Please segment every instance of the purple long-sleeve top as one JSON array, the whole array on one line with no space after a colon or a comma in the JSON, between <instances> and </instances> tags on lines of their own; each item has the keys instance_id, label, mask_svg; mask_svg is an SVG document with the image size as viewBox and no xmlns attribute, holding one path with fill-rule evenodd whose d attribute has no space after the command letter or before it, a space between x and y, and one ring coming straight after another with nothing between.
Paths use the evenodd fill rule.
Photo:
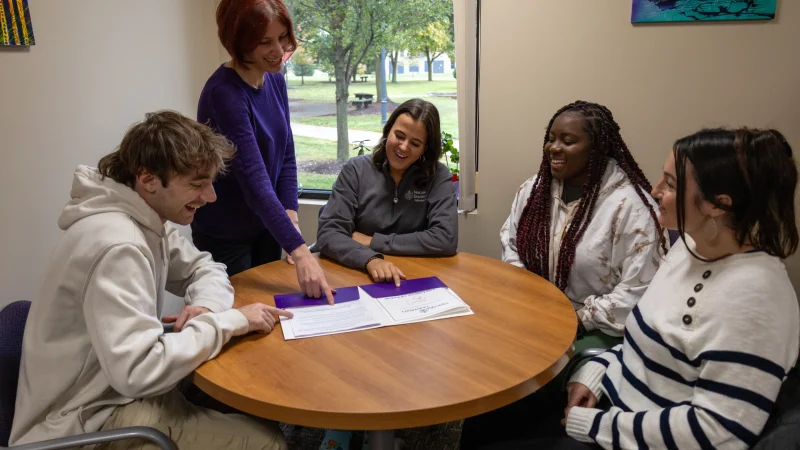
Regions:
<instances>
[{"instance_id":1,"label":"purple long-sleeve top","mask_svg":"<svg viewBox=\"0 0 800 450\"><path fill-rule=\"evenodd\" d=\"M305 242L284 210L298 210L297 172L293 137L290 125L287 86L281 73L266 73L264 87L256 88L249 85L233 70L223 65L216 70L207 82L200 96L197 116L199 122L207 124L233 142L237 149L237 154L229 165L228 173L217 178L213 184L218 197L217 201L198 209L192 226L195 231L220 239L241 239L255 236L266 229L272 234L284 250L291 252Z\"/></svg>"}]
</instances>

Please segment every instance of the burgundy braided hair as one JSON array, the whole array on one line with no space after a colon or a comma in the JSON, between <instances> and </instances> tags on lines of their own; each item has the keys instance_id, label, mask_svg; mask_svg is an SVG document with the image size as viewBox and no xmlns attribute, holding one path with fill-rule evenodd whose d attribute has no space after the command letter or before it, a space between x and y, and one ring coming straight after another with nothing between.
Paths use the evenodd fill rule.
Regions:
<instances>
[{"instance_id":1,"label":"burgundy braided hair","mask_svg":"<svg viewBox=\"0 0 800 450\"><path fill-rule=\"evenodd\" d=\"M583 186L583 194L574 217L560 245L554 283L562 291L566 290L571 267L574 261L576 248L591 221L608 159L613 158L630 181L638 195L649 210L657 231L662 249L666 252L666 242L655 211L645 195L653 189L629 151L620 134L620 127L615 121L611 112L604 106L583 101L578 101L559 109L551 119L546 129L543 147L547 144L552 126L556 118L563 113L570 112L583 118L584 128L591 140L591 151L588 164L588 176ZM517 250L527 269L545 278L549 277L550 215L552 174L548 156L544 153L537 178L519 221L517 232Z\"/></svg>"}]
</instances>

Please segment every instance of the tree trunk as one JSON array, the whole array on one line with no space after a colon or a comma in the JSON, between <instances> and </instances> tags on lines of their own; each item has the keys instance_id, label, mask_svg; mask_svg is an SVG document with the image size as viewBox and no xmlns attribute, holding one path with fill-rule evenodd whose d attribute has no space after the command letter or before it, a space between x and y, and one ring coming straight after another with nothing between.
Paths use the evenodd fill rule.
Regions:
<instances>
[{"instance_id":1,"label":"tree trunk","mask_svg":"<svg viewBox=\"0 0 800 450\"><path fill-rule=\"evenodd\" d=\"M345 162L349 159L350 149L348 129L348 115L349 77L346 71L346 65L343 56L335 60L335 69L336 89L335 91L337 119L337 161L341 163ZM340 50L337 54L343 54Z\"/></svg>"},{"instance_id":2,"label":"tree trunk","mask_svg":"<svg viewBox=\"0 0 800 450\"><path fill-rule=\"evenodd\" d=\"M305 76L301 75L301 85L304 85L304 77Z\"/></svg>"},{"instance_id":3,"label":"tree trunk","mask_svg":"<svg viewBox=\"0 0 800 450\"><path fill-rule=\"evenodd\" d=\"M431 54L429 50L426 50L425 53L428 65L428 81L433 81L432 78L433 69L432 65Z\"/></svg>"},{"instance_id":4,"label":"tree trunk","mask_svg":"<svg viewBox=\"0 0 800 450\"><path fill-rule=\"evenodd\" d=\"M354 82L358 81L356 79L357 74L355 70L354 70L352 74L352 82L356 83Z\"/></svg>"},{"instance_id":5,"label":"tree trunk","mask_svg":"<svg viewBox=\"0 0 800 450\"><path fill-rule=\"evenodd\" d=\"M390 57L392 62L392 73L391 82L393 83L397 83L397 65L399 57L399 51L395 50L390 53Z\"/></svg>"}]
</instances>

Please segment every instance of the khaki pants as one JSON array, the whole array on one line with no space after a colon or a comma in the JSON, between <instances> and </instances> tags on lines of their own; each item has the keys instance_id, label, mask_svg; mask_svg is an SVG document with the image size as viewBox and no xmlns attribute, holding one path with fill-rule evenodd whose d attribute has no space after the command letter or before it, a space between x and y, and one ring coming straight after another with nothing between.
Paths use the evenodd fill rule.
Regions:
<instances>
[{"instance_id":1,"label":"khaki pants","mask_svg":"<svg viewBox=\"0 0 800 450\"><path fill-rule=\"evenodd\" d=\"M287 445L276 423L265 420L261 420L238 414L225 414L191 404L176 388L169 392L160 396L141 399L117 408L103 426L102 430L109 430L132 426L143 426L152 427L164 433L182 450L226 450L230 449L243 450L287 450ZM97 450L159 450L155 445L146 441L137 439L112 442L86 448Z\"/></svg>"}]
</instances>

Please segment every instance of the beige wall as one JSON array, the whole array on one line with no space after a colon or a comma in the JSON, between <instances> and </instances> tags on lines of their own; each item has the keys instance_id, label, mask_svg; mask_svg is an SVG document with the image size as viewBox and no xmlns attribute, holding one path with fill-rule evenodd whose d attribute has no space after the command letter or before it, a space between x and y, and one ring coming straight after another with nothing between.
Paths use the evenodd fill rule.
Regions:
<instances>
[{"instance_id":1,"label":"beige wall","mask_svg":"<svg viewBox=\"0 0 800 450\"><path fill-rule=\"evenodd\" d=\"M522 182L534 174L540 163L544 129L553 113L564 104L580 99L606 104L614 113L626 141L646 175L655 183L673 140L708 125L778 127L800 153L800 1L779 0L778 19L770 22L701 24L635 25L630 24L630 0L589 1L585 0L484 0L481 16L479 163L480 175L478 214L461 217L459 250L500 258L499 230L509 212L513 196ZM305 235L315 231L316 208L300 209ZM800 287L800 261L793 257L788 264L795 285Z\"/></svg>"},{"instance_id":2,"label":"beige wall","mask_svg":"<svg viewBox=\"0 0 800 450\"><path fill-rule=\"evenodd\" d=\"M612 110L637 161L651 181L656 181L665 157L675 139L703 127L716 125L774 127L781 129L800 152L800 1L780 0L776 20L770 22L701 24L635 25L630 24L630 0L587 1L583 0L538 1L524 0L490 0L482 2L479 170L481 179L477 217L462 222L460 249L499 257L498 231L506 216L517 187L539 167L544 129L555 110L571 101L583 99L605 104ZM800 265L791 260L790 273L796 286L800 286Z\"/></svg>"},{"instance_id":3,"label":"beige wall","mask_svg":"<svg viewBox=\"0 0 800 450\"><path fill-rule=\"evenodd\" d=\"M647 175L654 181L673 140L706 125L777 126L800 150L800 63L796 47L800 39L800 2L780 0L777 20L767 23L722 24L631 25L629 0L483 0L482 23L480 157L481 184L478 214L461 218L460 250L499 257L498 233L517 187L538 168L544 127L554 111L571 100L584 99L607 104L616 115L624 136ZM32 296L49 253L59 236L54 222L67 197L72 169L79 163L92 163L115 146L129 123L140 119L144 111L171 107L192 116L202 83L224 55L216 43L212 0L110 2L103 0L38 0L30 4L37 45L27 52L0 50L0 149L5 161L0 166L0 192L4 205L0 233L0 304ZM310 243L315 239L318 205L301 205L300 212L303 234ZM800 264L789 264L794 281L800 284Z\"/></svg>"},{"instance_id":4,"label":"beige wall","mask_svg":"<svg viewBox=\"0 0 800 450\"><path fill-rule=\"evenodd\" d=\"M194 118L199 92L218 61L212 0L147 0L125 1L91 0L38 0L29 2L36 43L30 50L0 50L0 193L3 209L0 227L0 306L17 299L31 298L36 289L47 259L59 236L56 219L68 196L73 169L79 164L95 164L101 156L113 150L130 124L143 118L145 112L163 108L174 109Z\"/></svg>"}]
</instances>

